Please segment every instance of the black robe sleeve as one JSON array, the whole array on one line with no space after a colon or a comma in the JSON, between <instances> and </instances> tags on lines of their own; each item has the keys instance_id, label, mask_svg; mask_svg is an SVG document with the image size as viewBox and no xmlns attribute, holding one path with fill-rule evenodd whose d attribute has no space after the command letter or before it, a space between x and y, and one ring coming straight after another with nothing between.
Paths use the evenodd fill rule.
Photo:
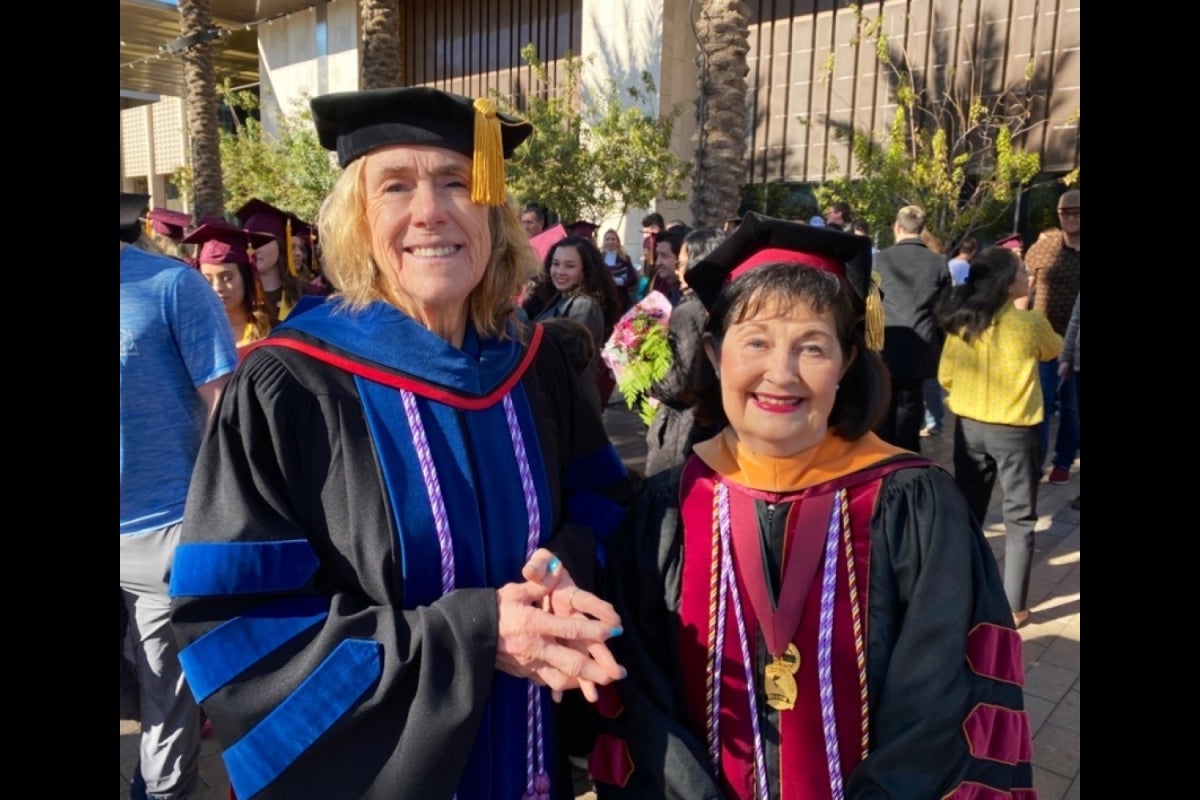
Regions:
<instances>
[{"instance_id":1,"label":"black robe sleeve","mask_svg":"<svg viewBox=\"0 0 1200 800\"><path fill-rule=\"evenodd\" d=\"M1021 640L1015 630L997 566L981 528L948 474L934 467L898 471L884 480L872 519L872 548L867 647L871 737L870 756L846 779L847 798L938 798L969 782L1004 791L1032 788L1029 735L1023 704ZM1012 763L971 752L1007 738L1010 747L1025 751ZM998 721L980 714L994 709L1004 716ZM1013 726L1003 735L1005 719Z\"/></svg>"}]
</instances>

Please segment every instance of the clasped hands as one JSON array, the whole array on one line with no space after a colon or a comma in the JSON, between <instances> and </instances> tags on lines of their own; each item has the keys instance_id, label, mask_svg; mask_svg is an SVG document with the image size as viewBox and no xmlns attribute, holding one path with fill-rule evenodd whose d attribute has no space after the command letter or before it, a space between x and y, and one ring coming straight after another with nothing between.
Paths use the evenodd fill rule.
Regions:
<instances>
[{"instance_id":1,"label":"clasped hands","mask_svg":"<svg viewBox=\"0 0 1200 800\"><path fill-rule=\"evenodd\" d=\"M499 622L496 668L508 674L533 680L552 689L555 702L561 700L564 691L578 688L591 703L599 699L597 687L625 677L625 670L616 662L605 642L622 632L620 619L612 605L593 594L576 586L568 571L549 550L538 549L523 568L524 582L507 584L497 590Z\"/></svg>"}]
</instances>

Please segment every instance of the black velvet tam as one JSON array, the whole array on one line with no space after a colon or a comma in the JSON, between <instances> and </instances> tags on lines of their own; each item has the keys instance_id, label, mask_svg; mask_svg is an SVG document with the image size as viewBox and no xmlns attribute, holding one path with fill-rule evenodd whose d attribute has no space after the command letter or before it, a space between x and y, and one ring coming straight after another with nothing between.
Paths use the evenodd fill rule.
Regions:
<instances>
[{"instance_id":1,"label":"black velvet tam","mask_svg":"<svg viewBox=\"0 0 1200 800\"><path fill-rule=\"evenodd\" d=\"M294 215L256 198L250 200L237 211L235 215L241 222L243 227L248 230L271 235L281 244L285 241L287 223L289 219L295 219Z\"/></svg>"},{"instance_id":2,"label":"black velvet tam","mask_svg":"<svg viewBox=\"0 0 1200 800\"><path fill-rule=\"evenodd\" d=\"M754 267L771 263L790 262L814 267L844 277L853 291L852 299L857 312L863 313L870 288L872 256L870 239L826 227L815 227L802 223L767 217L754 212L747 212L739 226L704 259L692 266L687 275L687 283L696 293L706 308L711 310L725 283Z\"/></svg>"},{"instance_id":3,"label":"black velvet tam","mask_svg":"<svg viewBox=\"0 0 1200 800\"><path fill-rule=\"evenodd\" d=\"M326 149L337 152L339 163L343 167L374 149L401 144L437 146L474 157L476 109L474 99L427 87L375 89L324 95L311 99L312 112L320 142ZM497 112L500 123L503 156L506 160L532 132L532 125L522 119Z\"/></svg>"}]
</instances>

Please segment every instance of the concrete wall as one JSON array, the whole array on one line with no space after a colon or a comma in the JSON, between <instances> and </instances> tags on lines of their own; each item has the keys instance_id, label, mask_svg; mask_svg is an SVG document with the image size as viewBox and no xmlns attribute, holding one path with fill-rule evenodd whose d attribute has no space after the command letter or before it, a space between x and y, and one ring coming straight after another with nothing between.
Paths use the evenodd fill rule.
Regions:
<instances>
[{"instance_id":1,"label":"concrete wall","mask_svg":"<svg viewBox=\"0 0 1200 800\"><path fill-rule=\"evenodd\" d=\"M621 87L641 87L641 74L648 72L658 91L647 102L646 112L665 113L678 104L681 110L675 126L672 149L678 157L690 160L694 148L693 139L696 129L694 108L697 91L694 62L696 46L690 19L688 0L584 0L582 19L582 55L595 56L585 77L585 90L593 93L602 89L610 77ZM660 200L653 208L631 208L623 219L613 218L601 221L601 230L616 228L628 253L638 262L641 255L641 218L650 211L657 210L667 220L678 218L690 223L689 202Z\"/></svg>"},{"instance_id":2,"label":"concrete wall","mask_svg":"<svg viewBox=\"0 0 1200 800\"><path fill-rule=\"evenodd\" d=\"M181 98L163 97L158 102L124 109L120 113L121 171L121 187L123 191L145 191L151 195L151 208L171 208L185 211L183 199L168 198L168 177L179 167L190 162L185 107Z\"/></svg>"},{"instance_id":3,"label":"concrete wall","mask_svg":"<svg viewBox=\"0 0 1200 800\"><path fill-rule=\"evenodd\" d=\"M267 132L276 131L280 114L292 114L306 109L309 98L323 94L358 89L360 65L358 47L360 29L357 3L353 0L332 0L260 26L258 32L260 62L262 117Z\"/></svg>"},{"instance_id":4,"label":"concrete wall","mask_svg":"<svg viewBox=\"0 0 1200 800\"><path fill-rule=\"evenodd\" d=\"M840 126L880 131L893 114L887 74L855 37L850 0L746 0L751 12L748 84L752 114L749 125L747 182L795 181L816 182L855 169L848 146L835 135ZM419 14L423 39L437 31L453 30L441 49L484 41L467 29L474 25L487 33L483 74L458 74L476 61L447 58L422 61L422 82L461 92L476 84L502 89L522 73L505 47L535 40L545 61L555 42L579 42L579 54L594 59L583 83L592 92L610 76L620 85L633 85L645 69L657 85L656 111L681 105L672 150L689 160L694 152L697 47L689 14L694 11L689 0L558 0L551 10L526 0L508 5L489 0L483 17L473 5L447 0L443 6L407 5L410 28ZM1036 66L1037 128L1023 144L1042 154L1046 171L1066 171L1079 165L1078 118L1080 82L1080 0L862 0L864 13L883 18L886 33L933 82L974 65L996 89L1020 76L1031 61ZM263 122L269 132L277 127L279 115L302 108L310 96L359 88L359 26L357 0L331 0L258 27ZM175 111L122 111L122 180L158 180L188 158L183 120ZM617 227L632 255L640 251L640 219L648 209L631 209L624 220L603 220L603 227ZM659 201L654 208L666 217L691 221L688 201ZM163 101L179 109L177 97Z\"/></svg>"}]
</instances>

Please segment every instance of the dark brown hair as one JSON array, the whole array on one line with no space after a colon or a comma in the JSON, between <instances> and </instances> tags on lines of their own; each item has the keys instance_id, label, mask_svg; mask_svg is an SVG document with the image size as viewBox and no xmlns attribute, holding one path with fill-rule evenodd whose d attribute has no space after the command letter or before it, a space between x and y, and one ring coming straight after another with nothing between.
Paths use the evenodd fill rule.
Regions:
<instances>
[{"instance_id":1,"label":"dark brown hair","mask_svg":"<svg viewBox=\"0 0 1200 800\"><path fill-rule=\"evenodd\" d=\"M571 234L549 248L543 263L543 271L533 291L540 303L537 307L544 308L552 304L557 292L550 278L550 270L556 250L563 247L573 248L579 253L583 272L581 284L575 291L590 296L597 304L603 313L606 338L624 311L611 271L605 265L602 253L591 239Z\"/></svg>"},{"instance_id":2,"label":"dark brown hair","mask_svg":"<svg viewBox=\"0 0 1200 800\"><path fill-rule=\"evenodd\" d=\"M704 330L718 349L729 326L751 318L766 310L791 307L799 301L809 305L815 313L832 315L839 345L848 364L828 420L829 429L843 440L854 441L874 429L885 413L889 403L890 383L886 369L878 354L867 347L862 326L851 302L851 289L845 280L823 270L786 263L762 265L740 276L725 286L709 314ZM690 385L683 400L695 406L695 419L702 424L723 426L728 424L715 371L708 358L701 354L693 364Z\"/></svg>"},{"instance_id":3,"label":"dark brown hair","mask_svg":"<svg viewBox=\"0 0 1200 800\"><path fill-rule=\"evenodd\" d=\"M953 287L950 292L942 296L936 308L938 321L946 332L959 336L966 342L971 342L991 326L996 314L1009 300L1009 291L1020 269L1024 268L1021 259L1010 249L992 246L970 259L968 277L964 283Z\"/></svg>"}]
</instances>

